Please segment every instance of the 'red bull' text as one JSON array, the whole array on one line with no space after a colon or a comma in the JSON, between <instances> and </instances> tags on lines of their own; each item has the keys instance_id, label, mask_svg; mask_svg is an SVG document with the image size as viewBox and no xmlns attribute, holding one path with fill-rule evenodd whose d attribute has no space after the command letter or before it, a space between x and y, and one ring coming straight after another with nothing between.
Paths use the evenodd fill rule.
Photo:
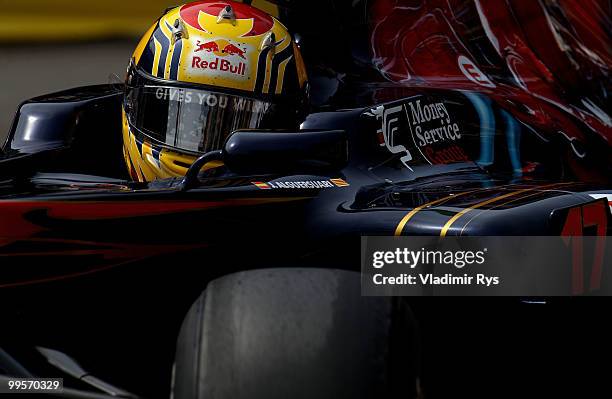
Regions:
<instances>
[{"instance_id":1,"label":"'red bull' text","mask_svg":"<svg viewBox=\"0 0 612 399\"><path fill-rule=\"evenodd\" d=\"M194 56L192 60L192 68L208 69L213 70L217 70L231 73L232 74L240 75L244 76L246 72L246 65L244 62L240 62L237 64L232 63L228 60L224 59L216 58L212 61L203 60L199 56Z\"/></svg>"}]
</instances>

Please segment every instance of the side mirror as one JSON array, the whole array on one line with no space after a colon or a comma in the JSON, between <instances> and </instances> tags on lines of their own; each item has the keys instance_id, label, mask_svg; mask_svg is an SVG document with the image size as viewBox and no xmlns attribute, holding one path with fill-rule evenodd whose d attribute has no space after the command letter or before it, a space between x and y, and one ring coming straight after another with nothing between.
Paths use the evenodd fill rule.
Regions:
<instances>
[{"instance_id":1,"label":"side mirror","mask_svg":"<svg viewBox=\"0 0 612 399\"><path fill-rule=\"evenodd\" d=\"M109 154L98 147L109 141L114 145L121 142L120 135L112 132L121 131L121 105L123 97L123 92L112 85L95 85L76 88L32 98L20 104L11 128L8 134L3 150L8 153L16 153L29 154L48 149L63 148L77 144L90 149L92 144L98 149L95 153ZM87 157L91 158L93 154L88 151Z\"/></svg>"},{"instance_id":2,"label":"side mirror","mask_svg":"<svg viewBox=\"0 0 612 399\"><path fill-rule=\"evenodd\" d=\"M346 133L341 130L291 132L278 132L245 130L234 132L226 141L223 150L223 161L230 170L239 174L272 174L311 173L340 170L348 163L348 146Z\"/></svg>"},{"instance_id":3,"label":"side mirror","mask_svg":"<svg viewBox=\"0 0 612 399\"><path fill-rule=\"evenodd\" d=\"M239 130L229 136L222 149L204 154L193 163L189 169L182 184L184 190L191 188L197 183L197 177L202 167L207 163L213 160L221 160L229 170L235 173L247 175L268 174L296 174L323 173L342 169L348 162L348 142L346 132L342 130L326 130L287 132L256 130Z\"/></svg>"}]
</instances>

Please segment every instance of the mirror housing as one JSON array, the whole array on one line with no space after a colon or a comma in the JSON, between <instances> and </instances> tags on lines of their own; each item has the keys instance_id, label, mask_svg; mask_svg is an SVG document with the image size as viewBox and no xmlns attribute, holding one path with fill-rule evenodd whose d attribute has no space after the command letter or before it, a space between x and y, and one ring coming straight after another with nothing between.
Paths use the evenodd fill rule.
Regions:
<instances>
[{"instance_id":1,"label":"mirror housing","mask_svg":"<svg viewBox=\"0 0 612 399\"><path fill-rule=\"evenodd\" d=\"M348 162L348 142L346 132L342 130L326 130L287 132L256 130L239 130L230 135L224 145L222 152L222 159L226 166L233 172L239 174L306 174L340 170L345 167Z\"/></svg>"},{"instance_id":2,"label":"mirror housing","mask_svg":"<svg viewBox=\"0 0 612 399\"><path fill-rule=\"evenodd\" d=\"M231 172L241 175L284 174L314 174L337 171L345 167L348 162L348 140L345 130L309 130L294 132L285 132L261 130L238 130L230 135L221 150L212 151L202 155L190 166L181 184L181 191L186 191L198 185L198 173L206 163L213 161L222 161Z\"/></svg>"}]
</instances>

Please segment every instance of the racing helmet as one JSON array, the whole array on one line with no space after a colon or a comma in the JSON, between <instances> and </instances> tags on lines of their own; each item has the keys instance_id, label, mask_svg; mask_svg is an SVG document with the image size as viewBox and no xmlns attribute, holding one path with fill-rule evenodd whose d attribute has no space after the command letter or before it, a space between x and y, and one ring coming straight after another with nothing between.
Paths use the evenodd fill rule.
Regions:
<instances>
[{"instance_id":1,"label":"racing helmet","mask_svg":"<svg viewBox=\"0 0 612 399\"><path fill-rule=\"evenodd\" d=\"M133 54L127 73L122 115L123 121L123 153L130 175L136 181L148 181L163 178L183 176L196 158L206 152L220 149L229 134L238 129L288 129L297 127L300 112L305 102L307 79L305 68L299 49L289 32L276 18L261 10L246 4L231 1L207 0L190 3L167 10L161 17L144 35ZM223 164L217 161L204 166L203 170L219 167Z\"/></svg>"}]
</instances>

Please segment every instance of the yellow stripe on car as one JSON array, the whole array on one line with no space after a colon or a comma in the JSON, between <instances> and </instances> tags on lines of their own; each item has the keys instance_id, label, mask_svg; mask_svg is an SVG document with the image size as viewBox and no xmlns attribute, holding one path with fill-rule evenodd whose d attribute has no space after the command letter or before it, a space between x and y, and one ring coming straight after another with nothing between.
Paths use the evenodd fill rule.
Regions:
<instances>
[{"instance_id":1,"label":"yellow stripe on car","mask_svg":"<svg viewBox=\"0 0 612 399\"><path fill-rule=\"evenodd\" d=\"M552 184L524 189L512 192L492 198L482 202L476 204L470 207L466 208L459 212L449 219L449 221L445 224L440 233L440 237L445 237L448 231L453 224L457 220L467 213L471 211L503 199L524 193L534 191L540 189L552 188L553 187L565 184L571 184L569 183L555 183Z\"/></svg>"},{"instance_id":2,"label":"yellow stripe on car","mask_svg":"<svg viewBox=\"0 0 612 399\"><path fill-rule=\"evenodd\" d=\"M395 230L394 236L400 236L405 226L410 219L420 211L425 208L441 204L451 199L478 191L480 190L473 190L471 191L463 192L455 194L450 194L449 196L441 198L437 200L432 201L417 207L412 210L403 217L400 221Z\"/></svg>"}]
</instances>

